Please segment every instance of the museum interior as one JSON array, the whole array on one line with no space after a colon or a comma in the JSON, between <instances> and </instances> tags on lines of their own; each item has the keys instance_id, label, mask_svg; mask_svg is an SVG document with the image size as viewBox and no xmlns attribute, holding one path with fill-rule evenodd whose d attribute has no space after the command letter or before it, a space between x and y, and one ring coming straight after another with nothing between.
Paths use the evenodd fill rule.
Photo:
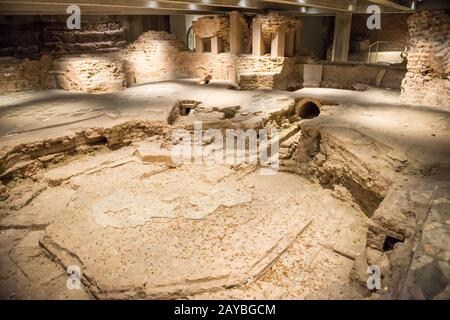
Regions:
<instances>
[{"instance_id":1,"label":"museum interior","mask_svg":"<svg viewBox=\"0 0 450 320\"><path fill-rule=\"evenodd\" d=\"M308 300L325 299L450 300L450 1L427 0L157 0L0 0L0 298L9 300L50 299L233 299Z\"/></svg>"}]
</instances>

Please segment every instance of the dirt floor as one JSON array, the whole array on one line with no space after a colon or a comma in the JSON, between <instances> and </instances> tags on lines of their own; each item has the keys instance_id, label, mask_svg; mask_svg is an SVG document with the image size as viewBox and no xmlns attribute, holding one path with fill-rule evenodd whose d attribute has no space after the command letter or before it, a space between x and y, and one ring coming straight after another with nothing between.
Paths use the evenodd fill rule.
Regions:
<instances>
[{"instance_id":1,"label":"dirt floor","mask_svg":"<svg viewBox=\"0 0 450 320\"><path fill-rule=\"evenodd\" d=\"M371 297L445 298L449 293L450 227L448 214L450 163L450 114L443 110L401 104L396 93L372 89L365 93L330 89L303 89L292 93L277 91L239 91L227 89L223 83L201 86L189 81L175 81L137 86L118 93L98 95L53 91L13 94L2 98L0 109L1 156L0 229L0 297L6 299L90 299L141 298L201 299L224 298L271 299L365 298L370 296L363 274L369 264L379 264L385 276L382 289ZM280 128L280 169L275 175L260 175L260 165L205 163L174 165L169 155L174 143L170 137L175 128L192 129L193 121L202 121L204 128ZM300 120L296 108L303 97L313 97L321 102L320 116L310 120ZM67 288L66 267L80 266L82 284L79 290ZM196 105L185 117L178 106ZM397 239L399 244L386 249L386 239ZM431 288L427 279L437 279Z\"/></svg>"}]
</instances>

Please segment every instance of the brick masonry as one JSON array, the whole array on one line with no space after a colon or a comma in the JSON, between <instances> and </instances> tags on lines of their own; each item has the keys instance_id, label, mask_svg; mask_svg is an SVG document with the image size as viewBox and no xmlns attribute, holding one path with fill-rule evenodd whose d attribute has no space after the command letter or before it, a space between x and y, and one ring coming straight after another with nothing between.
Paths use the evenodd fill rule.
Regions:
<instances>
[{"instance_id":1,"label":"brick masonry","mask_svg":"<svg viewBox=\"0 0 450 320\"><path fill-rule=\"evenodd\" d=\"M408 54L407 72L402 84L402 96L405 102L423 105L450 108L450 17L449 12L441 11L422 11L411 16L408 20L408 24L410 36L410 50Z\"/></svg>"},{"instance_id":2,"label":"brick masonry","mask_svg":"<svg viewBox=\"0 0 450 320\"><path fill-rule=\"evenodd\" d=\"M112 51L117 50L125 46L125 28L124 17L114 16L82 16L82 30L67 30L66 23L67 16L30 16L28 17L0 16L0 56L14 56L20 58L35 58L43 54L55 54L86 53Z\"/></svg>"},{"instance_id":3,"label":"brick masonry","mask_svg":"<svg viewBox=\"0 0 450 320\"><path fill-rule=\"evenodd\" d=\"M142 34L136 41L121 49L105 53L91 48L93 52L82 54L52 54L39 59L18 59L4 58L0 59L0 93L56 87L67 90L75 90L96 93L115 91L131 85L148 82L189 77L203 77L210 74L215 79L237 81L243 89L285 89L303 82L302 76L303 64L302 55L291 58L273 58L268 55L258 57L247 54L233 55L228 52L217 54L191 52L184 43L172 35L165 32L148 31ZM442 12L434 13L421 12L408 19L412 37L407 76L403 82L402 91L406 102L424 104L448 104L448 49L445 44L448 39L448 15ZM352 89L354 83L369 85L374 85L380 69L362 65L326 63L321 86ZM388 69L381 86L399 90L405 70L400 66L395 68L384 66ZM202 19L197 26L202 34L205 25L212 24L223 25L228 16L219 16L220 18ZM269 29L273 31L282 22L277 20ZM425 23L426 27L417 27L418 21ZM242 23L248 25L246 19L241 15ZM293 22L290 27L294 28L299 26Z\"/></svg>"},{"instance_id":4,"label":"brick masonry","mask_svg":"<svg viewBox=\"0 0 450 320\"><path fill-rule=\"evenodd\" d=\"M294 30L298 29L301 25L301 20L297 17L291 16L287 16L276 14L270 14L266 15L257 15L256 18L261 24L261 31L263 35L264 41L268 46L271 43L272 35L276 33L281 25L283 25L286 27L286 31L290 30Z\"/></svg>"},{"instance_id":5,"label":"brick masonry","mask_svg":"<svg viewBox=\"0 0 450 320\"><path fill-rule=\"evenodd\" d=\"M359 45L360 41L368 40L369 44L379 41L383 41L379 48L382 51L402 51L406 45L409 39L407 20L410 14L385 13L381 15L381 29L369 30L366 25L369 15L363 14L356 14L352 16L351 39L351 52L359 51L367 48L361 48Z\"/></svg>"},{"instance_id":6,"label":"brick masonry","mask_svg":"<svg viewBox=\"0 0 450 320\"><path fill-rule=\"evenodd\" d=\"M11 57L7 58L0 58L0 93L9 93L23 91L48 89L53 87L53 83L51 75L49 73L53 66L53 57L46 55L37 60L23 59L19 59Z\"/></svg>"}]
</instances>

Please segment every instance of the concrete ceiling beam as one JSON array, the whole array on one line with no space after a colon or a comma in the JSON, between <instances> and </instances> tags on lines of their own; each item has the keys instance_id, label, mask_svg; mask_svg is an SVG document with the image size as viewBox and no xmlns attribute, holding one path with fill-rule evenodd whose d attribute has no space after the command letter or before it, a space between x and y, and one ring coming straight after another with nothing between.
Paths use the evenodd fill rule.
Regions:
<instances>
[{"instance_id":1,"label":"concrete ceiling beam","mask_svg":"<svg viewBox=\"0 0 450 320\"><path fill-rule=\"evenodd\" d=\"M0 0L0 14L13 13L20 14L20 12L27 14L34 11L41 12L46 10L50 12L59 12L68 6L74 4L79 5L83 12L87 14L117 12L120 14L158 14L158 12L167 11L172 14L214 13L227 12L231 10L239 10L244 11L248 8L233 8L225 6L201 4L201 2L196 3L186 2L137 0L128 1L122 0L79 0L75 1L71 0L39 0L35 1L25 0ZM259 11L256 7L251 11Z\"/></svg>"},{"instance_id":2,"label":"concrete ceiling beam","mask_svg":"<svg viewBox=\"0 0 450 320\"><path fill-rule=\"evenodd\" d=\"M173 9L162 8L158 9L132 7L122 7L116 6L106 7L93 5L79 4L82 14L93 15L105 14L118 15L164 15L187 14L193 14L193 10ZM0 2L0 15L66 15L68 4L47 4L31 5L24 3L15 3L15 4ZM200 11L194 11L198 14L203 14L220 13L218 10L217 12L211 11Z\"/></svg>"},{"instance_id":3,"label":"concrete ceiling beam","mask_svg":"<svg viewBox=\"0 0 450 320\"><path fill-rule=\"evenodd\" d=\"M263 1L253 0L190 0L192 1L184 0L157 0L160 2L175 3L194 4L198 4L212 6L216 6L233 8L250 9L265 9L266 6L263 3Z\"/></svg>"},{"instance_id":4,"label":"concrete ceiling beam","mask_svg":"<svg viewBox=\"0 0 450 320\"><path fill-rule=\"evenodd\" d=\"M355 1L347 0L266 0L263 2L283 4L287 4L312 8L324 9L336 11L341 11L346 12L350 11L349 6Z\"/></svg>"},{"instance_id":5,"label":"concrete ceiling beam","mask_svg":"<svg viewBox=\"0 0 450 320\"><path fill-rule=\"evenodd\" d=\"M368 0L371 2L375 4L381 5L394 8L399 10L408 11L412 11L416 9L417 5L417 1L415 0Z\"/></svg>"}]
</instances>

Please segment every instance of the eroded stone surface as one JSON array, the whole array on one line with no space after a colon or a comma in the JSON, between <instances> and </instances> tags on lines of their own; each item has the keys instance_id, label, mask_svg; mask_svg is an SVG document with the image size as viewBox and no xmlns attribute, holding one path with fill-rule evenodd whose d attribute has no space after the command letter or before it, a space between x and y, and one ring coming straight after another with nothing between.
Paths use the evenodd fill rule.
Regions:
<instances>
[{"instance_id":1,"label":"eroded stone surface","mask_svg":"<svg viewBox=\"0 0 450 320\"><path fill-rule=\"evenodd\" d=\"M115 193L109 198L103 196L109 191L103 188L95 193L86 181L81 184L69 206L69 215L60 223L50 224L42 241L44 247L60 259L67 250L81 261L67 261L63 258L64 263L80 263L90 283L89 290L100 297L171 297L243 283L249 278L254 277L303 230L309 221L305 210L293 210L296 204L286 206L281 203L291 203L287 200L296 194L296 188L288 194L267 195L261 192L256 193L245 183L240 183L238 192L234 175L229 176L220 182L209 182L195 181L193 175L201 175L202 166L194 166L183 169L173 169L144 179L136 180L131 177L139 177L139 168L132 168L131 163L126 169L130 181L121 188L132 190L132 185L138 181L142 198L150 193L151 197L142 202L137 201L123 202L115 208L125 208L121 214L129 215L138 208L152 213L153 220L139 221L139 227L132 223L106 227L93 218L91 211L109 203L114 206L113 198L117 198ZM163 201L174 211L160 215L166 219L156 219L155 213L163 209L160 205ZM123 183L123 173L109 174L104 178L113 179L120 175ZM120 272L105 272L108 266ZM102 180L102 176L95 176L97 183ZM93 206L89 204L90 199L96 199ZM69 223L71 231L66 228ZM181 271L179 265L185 266Z\"/></svg>"},{"instance_id":2,"label":"eroded stone surface","mask_svg":"<svg viewBox=\"0 0 450 320\"><path fill-rule=\"evenodd\" d=\"M398 197L385 197L392 182L422 181L427 174L430 179L445 179L448 166L448 115L436 110L405 108L397 106L324 106L319 117L296 126L295 101L291 95L275 93L256 93L231 95L228 104L212 107L212 97L180 122L188 127L198 115L211 117L209 124L220 126L257 127L283 127L281 145L282 169L304 175L309 181L297 175L282 173L272 176L259 176L254 166L186 165L174 168L158 158L146 163L135 151L143 143L151 143L166 149L171 128L166 124L127 120L141 116L138 106L133 110L134 99L147 97L136 92L119 96L131 103L119 118L93 130L77 131L72 137L64 131L64 138L36 142L5 148L2 166L13 173L1 188L2 210L0 224L5 240L1 243L3 296L34 297L35 287L45 287L44 297L60 296L71 297L63 294L66 276L62 267L72 264L80 265L84 276L83 292L98 298L209 297L228 298L359 298L368 292L348 280L355 261L380 264L390 284L403 280L396 275L408 273L403 264L414 260L410 279L419 279L421 293L414 288L414 297L438 298L446 296L447 267L448 255L445 249L448 221L430 214L423 228L408 232L415 224L409 215L416 212L398 207L426 203L430 196L429 190L413 187L398 190ZM366 247L366 218L361 209L374 215L371 223L384 226L374 233L374 238L404 235L405 240L388 252ZM172 84L157 89L157 93L175 99L177 87ZM448 193L436 197L436 210L445 212ZM162 114L164 122L174 104L170 103L165 107L145 111ZM90 154L69 154L81 147L87 148ZM206 92L193 90L189 98L196 99ZM437 287L428 287L426 282L438 276ZM23 139L25 135L6 139L5 145ZM50 271L44 275L34 262L40 263ZM413 244L421 247L411 261ZM53 263L43 254L42 249L59 264ZM153 150L146 153L152 158Z\"/></svg>"},{"instance_id":3,"label":"eroded stone surface","mask_svg":"<svg viewBox=\"0 0 450 320\"><path fill-rule=\"evenodd\" d=\"M334 255L338 264L348 265L347 258L332 250L354 255L362 244L348 242L348 236L337 237L344 215L351 209L333 197L331 193L294 175L281 173L274 176L260 176L253 166L230 167L219 165L192 164L170 169L163 163L141 163L138 157L125 163L120 162L123 155L129 156L135 146L119 152L114 150L108 159L116 160L105 165L104 155L99 153L99 158L88 156L75 162L60 166L59 171L66 167L68 175L58 184L51 184L28 205L7 215L0 222L3 228L17 227L40 231L25 238L39 240L45 251L66 266L74 264L81 266L86 291L98 298L135 298L195 296L213 290L220 296L222 291L231 286L237 286L254 297L260 296L252 289L245 289L247 284L253 282L271 297L281 290L287 290L281 278L259 281L273 264L278 267L280 256L285 257L288 248L299 241L299 234L312 227L322 229L320 219L329 219L328 207L336 207L336 222L323 239L310 232L295 252L282 259L291 266L297 256L312 241L317 242L324 260ZM361 216L355 221L357 228L347 230L357 238L366 231L358 219L364 219L363 213L353 212ZM288 290L285 297L299 295L299 291ZM311 262L313 270L322 262ZM298 277L305 275L303 269L298 269ZM271 294L268 288L282 288ZM312 201L317 198L327 200L323 202ZM335 281L346 281L342 275Z\"/></svg>"}]
</instances>

